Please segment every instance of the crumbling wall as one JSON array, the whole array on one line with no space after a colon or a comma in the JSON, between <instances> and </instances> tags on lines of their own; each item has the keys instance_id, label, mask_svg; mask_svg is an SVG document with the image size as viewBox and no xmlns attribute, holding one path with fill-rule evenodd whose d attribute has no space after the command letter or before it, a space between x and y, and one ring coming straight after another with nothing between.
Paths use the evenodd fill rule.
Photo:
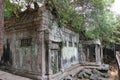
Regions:
<instances>
[{"instance_id":1,"label":"crumbling wall","mask_svg":"<svg viewBox=\"0 0 120 80\"><path fill-rule=\"evenodd\" d=\"M80 55L81 59L79 60L83 60L79 62L83 64L96 65L101 65L103 60L103 52L101 44L99 40L91 40L89 41L81 41L82 45L79 47L82 47L82 49L78 49L81 51Z\"/></svg>"},{"instance_id":2,"label":"crumbling wall","mask_svg":"<svg viewBox=\"0 0 120 80\"><path fill-rule=\"evenodd\" d=\"M49 75L53 75L56 74L60 72L65 72L65 75L61 74L63 76L58 76L62 78L64 78L62 77L69 74L67 72L66 74L66 69L73 69L73 67L77 69L80 69L78 65L79 65L78 54L79 54L78 52L79 34L75 32L75 31L65 27L59 27L59 25L56 18L50 11L43 8L42 13L40 16L39 14L37 18L35 13L35 17L32 16L33 19L31 21L29 18L30 16L26 14L26 15L27 16L23 15L24 18L20 17L20 21L19 19L13 21L12 25L6 25L6 29L5 44L6 45L7 38L10 44L10 54L12 54L12 68L16 68L14 69L19 70L17 69L34 74L38 74L41 75L42 79L45 80L48 78L50 79L52 80L54 79L50 76L52 78L49 78L48 74ZM25 19L25 21L21 21ZM37 12L40 13L40 11ZM75 73L77 70L74 72Z\"/></svg>"},{"instance_id":3,"label":"crumbling wall","mask_svg":"<svg viewBox=\"0 0 120 80\"><path fill-rule=\"evenodd\" d=\"M79 34L68 28L64 27L60 27L60 26L57 21L58 21L54 15L48 10L47 10L43 12L43 19L42 23L44 27L43 28L42 30L44 30L45 36L45 56L44 54L45 58L45 66L46 72L45 70L46 75L49 75L49 79L52 80L62 79L64 76L69 75L66 70L67 69L73 69L77 64L77 69L78 67L79 62L78 57L78 46L79 38ZM61 73L61 72L66 73L64 74ZM67 56L67 58L64 57ZM61 74L59 74L60 72ZM60 75L57 75L58 74Z\"/></svg>"},{"instance_id":4,"label":"crumbling wall","mask_svg":"<svg viewBox=\"0 0 120 80\"><path fill-rule=\"evenodd\" d=\"M40 30L38 30L39 26L41 29L40 24L41 26L41 14L40 12L32 11L34 10L26 12L21 13L20 18L13 17L15 18L8 20L10 21L6 21L5 28L5 34L4 43L6 47L8 41L10 49L9 54L11 54L12 63L11 65L14 70L20 70L27 73L38 74L40 75L42 71L42 67L41 58L42 57L40 52L42 52L41 46L42 41L40 41L40 37L41 35L39 33Z\"/></svg>"},{"instance_id":5,"label":"crumbling wall","mask_svg":"<svg viewBox=\"0 0 120 80\"><path fill-rule=\"evenodd\" d=\"M34 72L38 72L42 71L40 69L40 65L39 60L40 62L40 57L39 50L40 52L39 46L41 45L37 42L39 42L37 38L37 31L36 33L34 27L31 31L30 29L25 30L21 30L13 32L10 32L7 36L6 34L6 39L8 39L10 46L10 51L12 55L12 61L13 65L12 65L14 68L23 70L31 72L31 71Z\"/></svg>"}]
</instances>

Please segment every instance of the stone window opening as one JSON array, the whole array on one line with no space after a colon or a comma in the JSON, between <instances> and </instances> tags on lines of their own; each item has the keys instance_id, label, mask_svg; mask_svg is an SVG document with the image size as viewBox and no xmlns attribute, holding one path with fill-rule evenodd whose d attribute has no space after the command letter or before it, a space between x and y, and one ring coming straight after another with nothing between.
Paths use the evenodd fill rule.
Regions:
<instances>
[{"instance_id":1,"label":"stone window opening","mask_svg":"<svg viewBox=\"0 0 120 80\"><path fill-rule=\"evenodd\" d=\"M95 45L90 45L89 48L89 61L91 62L95 62L96 60L95 47Z\"/></svg>"},{"instance_id":2,"label":"stone window opening","mask_svg":"<svg viewBox=\"0 0 120 80\"><path fill-rule=\"evenodd\" d=\"M74 41L74 47L77 47L78 46L76 41L75 43Z\"/></svg>"},{"instance_id":3,"label":"stone window opening","mask_svg":"<svg viewBox=\"0 0 120 80\"><path fill-rule=\"evenodd\" d=\"M72 41L69 41L69 47L72 47L73 45Z\"/></svg>"},{"instance_id":4,"label":"stone window opening","mask_svg":"<svg viewBox=\"0 0 120 80\"><path fill-rule=\"evenodd\" d=\"M95 62L96 58L95 60L96 53L95 55L95 45L86 45L84 49L86 50L84 50L86 57L86 61L89 62Z\"/></svg>"},{"instance_id":5,"label":"stone window opening","mask_svg":"<svg viewBox=\"0 0 120 80\"><path fill-rule=\"evenodd\" d=\"M50 54L51 58L51 65L50 63L51 66L52 74L56 74L56 73L60 72L61 68L61 51L62 43L52 42L51 46L52 44L51 49L51 56Z\"/></svg>"},{"instance_id":6,"label":"stone window opening","mask_svg":"<svg viewBox=\"0 0 120 80\"><path fill-rule=\"evenodd\" d=\"M21 47L25 47L32 46L32 38L25 38L20 40L20 45Z\"/></svg>"},{"instance_id":7,"label":"stone window opening","mask_svg":"<svg viewBox=\"0 0 120 80\"><path fill-rule=\"evenodd\" d=\"M81 55L84 56L83 63L87 64L92 64L90 65L96 64L97 65L101 65L102 61L103 55L101 44L100 40L98 38L98 40L84 41L83 44L83 53L85 53ZM85 63L85 62L86 62L87 63Z\"/></svg>"},{"instance_id":8,"label":"stone window opening","mask_svg":"<svg viewBox=\"0 0 120 80\"><path fill-rule=\"evenodd\" d=\"M63 44L64 47L67 47L67 41L64 41Z\"/></svg>"}]
</instances>

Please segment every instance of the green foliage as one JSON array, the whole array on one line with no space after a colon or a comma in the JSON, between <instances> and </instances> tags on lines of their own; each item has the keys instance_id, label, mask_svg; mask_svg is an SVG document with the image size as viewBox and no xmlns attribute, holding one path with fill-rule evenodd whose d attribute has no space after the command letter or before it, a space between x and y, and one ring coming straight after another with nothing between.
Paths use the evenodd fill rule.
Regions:
<instances>
[{"instance_id":1,"label":"green foliage","mask_svg":"<svg viewBox=\"0 0 120 80\"><path fill-rule=\"evenodd\" d=\"M77 12L75 9L74 5L72 4L71 3L69 0L50 0L52 1L48 3L51 5L53 5L53 6L57 11L57 15L59 15L59 19L62 25L66 24L64 25L68 24L72 26L72 27L78 31L81 29L81 26L84 21L84 16L78 13Z\"/></svg>"},{"instance_id":2,"label":"green foliage","mask_svg":"<svg viewBox=\"0 0 120 80\"><path fill-rule=\"evenodd\" d=\"M79 31L81 31L85 30L85 31L84 35L85 33L86 38L91 39L98 39L98 38L103 42L107 44L113 42L114 42L113 32L114 30L114 25L112 25L116 22L115 21L113 13L108 10L108 7L115 1L113 0L89 0L89 2L86 0L76 0L72 2L71 2L68 0L51 0L52 5L55 5L52 7L55 7L58 12L58 14L60 17L60 19L61 23L65 24L69 24L75 29ZM81 7L86 10L86 12L83 14L78 13L75 9L77 7ZM86 5L87 3L91 10L92 8L92 11L91 12L87 12L87 9L88 11L89 9L88 7L88 10ZM86 6L85 9L84 6L85 6Z\"/></svg>"},{"instance_id":3,"label":"green foliage","mask_svg":"<svg viewBox=\"0 0 120 80\"><path fill-rule=\"evenodd\" d=\"M11 3L10 0L5 0L5 14L4 15L5 19L7 19L13 15L16 15L17 17L17 11L18 13L21 9L23 7L18 5L19 4Z\"/></svg>"},{"instance_id":4,"label":"green foliage","mask_svg":"<svg viewBox=\"0 0 120 80\"><path fill-rule=\"evenodd\" d=\"M118 16L116 20L116 23L114 23L114 29L112 38L115 44L116 43L120 43L120 35L119 37L120 33L120 16Z\"/></svg>"},{"instance_id":5,"label":"green foliage","mask_svg":"<svg viewBox=\"0 0 120 80\"><path fill-rule=\"evenodd\" d=\"M88 37L90 39L94 39L98 38L97 39L99 38L103 43L107 44L113 42L114 42L113 36L113 32L115 27L114 26L115 20L114 16L112 12L111 13L109 9L108 11L108 5L112 4L111 3L107 4L109 3L106 4L106 0L94 0L92 3L93 7L94 5L94 10L92 10L90 14L89 19L92 19L92 21L88 21L87 23L92 25L89 26L94 28L91 30L92 29L87 30L85 34L87 38Z\"/></svg>"},{"instance_id":6,"label":"green foliage","mask_svg":"<svg viewBox=\"0 0 120 80\"><path fill-rule=\"evenodd\" d=\"M115 24L115 19L112 12L108 9L114 1L114 0L82 0L73 0L71 3L71 0L25 0L28 5L32 4L35 1L41 2L46 1L43 3L50 5L50 8L51 6L53 10L52 11L57 17L62 25L70 25L75 29L78 31L85 31L84 35L85 33L86 38L91 39L97 39L99 38L102 42L107 43L115 42L116 40L120 40L120 38L117 38L118 34L120 31L118 28L120 28L117 24L115 28L114 22ZM16 14L17 10L19 10L22 8L19 5L12 3L8 0L5 0L5 18L9 18L11 15ZM84 14L80 14L82 13L76 11L75 8L78 7L82 7ZM87 10L91 10L92 11L87 11ZM114 32L115 30L116 32L116 33Z\"/></svg>"},{"instance_id":7,"label":"green foliage","mask_svg":"<svg viewBox=\"0 0 120 80\"><path fill-rule=\"evenodd\" d=\"M93 0L92 2L93 6L97 9L102 10L105 8L106 4L106 0Z\"/></svg>"},{"instance_id":8,"label":"green foliage","mask_svg":"<svg viewBox=\"0 0 120 80\"><path fill-rule=\"evenodd\" d=\"M45 0L24 0L25 2L26 3L30 5L31 4L34 2L38 2L41 3Z\"/></svg>"},{"instance_id":9,"label":"green foliage","mask_svg":"<svg viewBox=\"0 0 120 80\"><path fill-rule=\"evenodd\" d=\"M10 9L11 5L11 2L9 0L5 0L5 13L4 17L5 15L5 19L10 17L12 14L13 12L11 7Z\"/></svg>"}]
</instances>

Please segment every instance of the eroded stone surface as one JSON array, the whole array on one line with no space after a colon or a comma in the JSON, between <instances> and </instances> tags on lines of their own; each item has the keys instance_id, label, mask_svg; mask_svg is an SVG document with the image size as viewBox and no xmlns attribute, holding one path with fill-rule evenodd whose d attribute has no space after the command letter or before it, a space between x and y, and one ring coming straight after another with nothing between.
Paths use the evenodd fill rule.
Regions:
<instances>
[{"instance_id":1,"label":"eroded stone surface","mask_svg":"<svg viewBox=\"0 0 120 80\"><path fill-rule=\"evenodd\" d=\"M110 77L110 76L107 70L107 72L102 71L98 69L84 69L82 70L77 74L78 80L88 80L86 79L93 80L115 80L111 78Z\"/></svg>"}]
</instances>

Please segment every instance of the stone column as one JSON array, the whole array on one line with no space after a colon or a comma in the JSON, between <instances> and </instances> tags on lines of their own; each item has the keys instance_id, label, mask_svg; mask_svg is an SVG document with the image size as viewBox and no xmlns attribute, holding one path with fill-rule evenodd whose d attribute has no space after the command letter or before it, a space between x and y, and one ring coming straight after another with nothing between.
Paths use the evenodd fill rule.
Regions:
<instances>
[{"instance_id":1,"label":"stone column","mask_svg":"<svg viewBox=\"0 0 120 80\"><path fill-rule=\"evenodd\" d=\"M96 62L99 66L101 64L101 60L100 49L99 45L96 45L95 50L96 58Z\"/></svg>"},{"instance_id":2,"label":"stone column","mask_svg":"<svg viewBox=\"0 0 120 80\"><path fill-rule=\"evenodd\" d=\"M101 65L103 62L103 47L101 45L100 49L101 47L100 55L101 53Z\"/></svg>"},{"instance_id":3,"label":"stone column","mask_svg":"<svg viewBox=\"0 0 120 80\"><path fill-rule=\"evenodd\" d=\"M49 12L50 11L46 10L45 6L42 11L42 19L40 23L42 25L40 25L38 30L42 31L40 35L38 36L41 37L40 42L42 43L40 44L42 48L41 49L43 50L39 51L42 53L40 53L42 57L41 56L42 59L41 64L42 62L41 66L42 64L42 80L46 80L46 77L49 77L47 76L46 75L47 71L46 70L47 63L46 65L46 51L45 46L46 48L45 43L45 41L48 40L48 34L47 36L45 35L47 30L47 35L49 31L48 30L50 20L49 17ZM49 51L48 54L49 56ZM46 40L46 38L47 38L47 39ZM49 43L49 42L48 41L48 43ZM48 50L47 49L47 51L48 51ZM49 70L48 69L48 71L49 71Z\"/></svg>"},{"instance_id":4,"label":"stone column","mask_svg":"<svg viewBox=\"0 0 120 80\"><path fill-rule=\"evenodd\" d=\"M61 71L64 72L64 68L63 61L63 52L61 48Z\"/></svg>"},{"instance_id":5,"label":"stone column","mask_svg":"<svg viewBox=\"0 0 120 80\"><path fill-rule=\"evenodd\" d=\"M48 62L49 66L48 65L49 69L49 75L53 74L52 73L52 69L51 64L52 64L51 59L51 48L52 44L51 46L52 42L50 40L49 42L49 46L48 44L49 48L48 53L49 54L48 58L49 64Z\"/></svg>"},{"instance_id":6,"label":"stone column","mask_svg":"<svg viewBox=\"0 0 120 80\"><path fill-rule=\"evenodd\" d=\"M45 48L44 39L44 31L38 31L38 35L39 43L38 42L39 46L39 50L40 60L39 62L41 71L41 74L42 78L45 74L45 50L44 46ZM43 78L43 80L44 80L44 79Z\"/></svg>"},{"instance_id":7,"label":"stone column","mask_svg":"<svg viewBox=\"0 0 120 80\"><path fill-rule=\"evenodd\" d=\"M38 37L39 41L38 39L39 49L40 60L39 63L40 61L41 74L40 76L42 77L42 80L45 80L46 69L45 71L46 67L45 69L45 31L46 29L45 28L46 24L45 26L44 16L42 16L42 21L40 21L40 25L41 24L38 28L38 30L37 28L38 34L37 33Z\"/></svg>"},{"instance_id":8,"label":"stone column","mask_svg":"<svg viewBox=\"0 0 120 80\"><path fill-rule=\"evenodd\" d=\"M87 62L90 62L90 56L89 47L87 47L87 56L86 54L87 57L86 58Z\"/></svg>"},{"instance_id":9,"label":"stone column","mask_svg":"<svg viewBox=\"0 0 120 80\"><path fill-rule=\"evenodd\" d=\"M51 48L52 44L51 46L52 42L52 41L49 40L49 31L47 29L45 32L45 62L46 60L45 64L46 68L46 73L47 75L51 75L52 74L51 61Z\"/></svg>"},{"instance_id":10,"label":"stone column","mask_svg":"<svg viewBox=\"0 0 120 80\"><path fill-rule=\"evenodd\" d=\"M4 0L0 0L0 59L1 61L1 57L3 53L3 42L4 30Z\"/></svg>"}]
</instances>

